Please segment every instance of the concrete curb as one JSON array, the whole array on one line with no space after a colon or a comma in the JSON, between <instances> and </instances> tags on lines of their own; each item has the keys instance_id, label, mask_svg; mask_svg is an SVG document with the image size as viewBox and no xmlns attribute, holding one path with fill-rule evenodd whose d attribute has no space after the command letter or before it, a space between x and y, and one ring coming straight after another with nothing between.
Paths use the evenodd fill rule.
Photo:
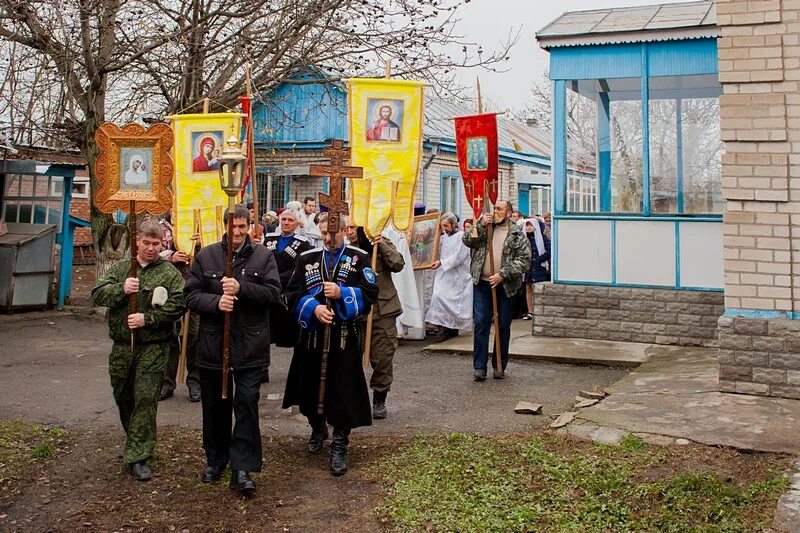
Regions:
<instances>
[{"instance_id":1,"label":"concrete curb","mask_svg":"<svg viewBox=\"0 0 800 533\"><path fill-rule=\"evenodd\" d=\"M790 488L778 501L775 515L772 526L772 530L776 533L795 533L800 532L800 460L794 464L794 471L791 477Z\"/></svg>"}]
</instances>

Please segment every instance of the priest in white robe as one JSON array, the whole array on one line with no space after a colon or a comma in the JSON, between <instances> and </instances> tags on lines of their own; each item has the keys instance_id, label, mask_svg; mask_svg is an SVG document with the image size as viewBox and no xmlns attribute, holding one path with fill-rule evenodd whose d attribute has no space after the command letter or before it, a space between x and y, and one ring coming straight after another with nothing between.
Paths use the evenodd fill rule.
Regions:
<instances>
[{"instance_id":1,"label":"priest in white robe","mask_svg":"<svg viewBox=\"0 0 800 533\"><path fill-rule=\"evenodd\" d=\"M428 323L441 326L445 329L444 336L448 338L458 335L458 330L473 330L473 318L472 298L473 286L470 273L470 251L462 242L463 233L458 230L457 218L453 213L447 212L442 215L441 220L442 233L439 246L439 260L432 264L436 271L431 302L424 319Z\"/></svg>"}]
</instances>

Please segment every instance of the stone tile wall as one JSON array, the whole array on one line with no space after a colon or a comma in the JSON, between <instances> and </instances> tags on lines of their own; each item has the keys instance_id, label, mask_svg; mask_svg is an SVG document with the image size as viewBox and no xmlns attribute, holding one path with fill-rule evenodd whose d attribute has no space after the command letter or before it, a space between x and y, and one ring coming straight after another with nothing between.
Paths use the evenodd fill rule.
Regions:
<instances>
[{"instance_id":1,"label":"stone tile wall","mask_svg":"<svg viewBox=\"0 0 800 533\"><path fill-rule=\"evenodd\" d=\"M721 317L718 322L719 342L719 379L720 391L800 399L800 321L787 319L761 319Z\"/></svg>"},{"instance_id":2,"label":"stone tile wall","mask_svg":"<svg viewBox=\"0 0 800 533\"><path fill-rule=\"evenodd\" d=\"M717 321L724 311L723 294L719 292L683 291L664 289L646 289L542 283L535 285L533 331L534 335L554 337L566 337L690 346L716 346Z\"/></svg>"}]
</instances>

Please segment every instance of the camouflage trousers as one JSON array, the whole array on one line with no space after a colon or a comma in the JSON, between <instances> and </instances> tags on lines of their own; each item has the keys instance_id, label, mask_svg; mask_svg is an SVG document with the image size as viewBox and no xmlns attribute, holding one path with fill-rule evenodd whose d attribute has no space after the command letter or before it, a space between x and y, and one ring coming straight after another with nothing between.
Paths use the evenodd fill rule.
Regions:
<instances>
[{"instance_id":1,"label":"camouflage trousers","mask_svg":"<svg viewBox=\"0 0 800 533\"><path fill-rule=\"evenodd\" d=\"M396 316L375 318L373 321L372 334L370 348L370 362L373 372L370 381L370 387L374 392L384 393L390 390L393 379L393 359L398 345L396 323Z\"/></svg>"},{"instance_id":2,"label":"camouflage trousers","mask_svg":"<svg viewBox=\"0 0 800 533\"><path fill-rule=\"evenodd\" d=\"M169 352L169 341L162 343L137 346L136 352L132 352L129 345L114 343L109 359L109 373L115 401L118 408L121 422L127 436L123 456L124 461L128 464L146 460L152 456L156 440L156 422L158 398Z\"/></svg>"}]
</instances>

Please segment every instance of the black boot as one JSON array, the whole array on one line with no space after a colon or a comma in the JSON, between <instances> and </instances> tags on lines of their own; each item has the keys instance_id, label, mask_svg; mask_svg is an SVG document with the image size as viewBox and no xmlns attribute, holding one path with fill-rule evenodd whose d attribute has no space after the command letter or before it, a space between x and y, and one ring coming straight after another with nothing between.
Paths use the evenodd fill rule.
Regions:
<instances>
[{"instance_id":1,"label":"black boot","mask_svg":"<svg viewBox=\"0 0 800 533\"><path fill-rule=\"evenodd\" d=\"M231 489L235 490L243 496L248 497L253 495L256 489L254 481L250 477L248 472L238 470L240 471L232 471L230 483L229 485Z\"/></svg>"},{"instance_id":2,"label":"black boot","mask_svg":"<svg viewBox=\"0 0 800 533\"><path fill-rule=\"evenodd\" d=\"M223 472L226 466L214 466L208 465L204 470L201 478L203 483L209 483L221 481L220 480Z\"/></svg>"},{"instance_id":3,"label":"black boot","mask_svg":"<svg viewBox=\"0 0 800 533\"><path fill-rule=\"evenodd\" d=\"M344 475L347 471L346 457L349 440L350 429L335 428L333 432L333 439L331 443L330 460L330 471L335 476L339 476Z\"/></svg>"},{"instance_id":4,"label":"black boot","mask_svg":"<svg viewBox=\"0 0 800 533\"><path fill-rule=\"evenodd\" d=\"M320 452L323 446L324 442L329 436L327 424L324 420L317 422L316 420L312 425L312 432L308 441L308 451L311 453L316 453Z\"/></svg>"},{"instance_id":5,"label":"black boot","mask_svg":"<svg viewBox=\"0 0 800 533\"><path fill-rule=\"evenodd\" d=\"M373 400L372 415L373 419L385 419L387 416L387 410L385 404L387 393L386 391L382 392L374 391L373 394Z\"/></svg>"}]
</instances>

